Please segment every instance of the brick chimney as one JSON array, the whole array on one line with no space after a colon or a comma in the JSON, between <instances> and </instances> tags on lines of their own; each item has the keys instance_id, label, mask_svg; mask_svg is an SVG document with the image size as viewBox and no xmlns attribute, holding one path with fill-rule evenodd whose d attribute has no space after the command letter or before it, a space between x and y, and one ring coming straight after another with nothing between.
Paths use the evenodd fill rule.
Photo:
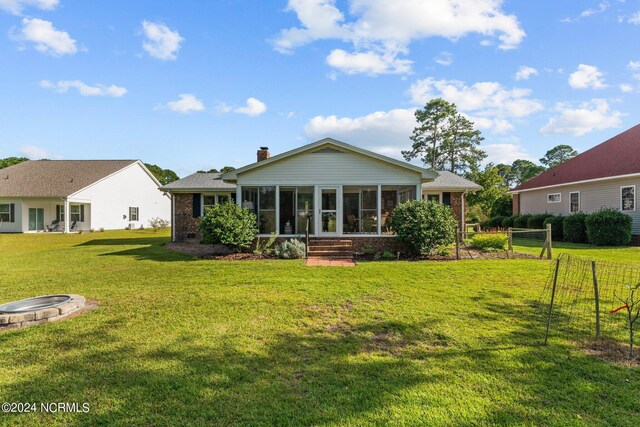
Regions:
<instances>
[{"instance_id":1,"label":"brick chimney","mask_svg":"<svg viewBox=\"0 0 640 427\"><path fill-rule=\"evenodd\" d=\"M267 159L271 156L270 155L268 147L260 147L260 148L257 152L257 161L259 162Z\"/></svg>"}]
</instances>

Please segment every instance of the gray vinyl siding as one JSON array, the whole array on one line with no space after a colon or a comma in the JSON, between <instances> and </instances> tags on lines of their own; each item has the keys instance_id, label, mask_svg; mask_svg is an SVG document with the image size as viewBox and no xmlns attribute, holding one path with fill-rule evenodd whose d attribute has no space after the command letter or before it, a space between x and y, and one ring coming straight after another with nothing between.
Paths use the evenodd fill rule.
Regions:
<instances>
[{"instance_id":1,"label":"gray vinyl siding","mask_svg":"<svg viewBox=\"0 0 640 427\"><path fill-rule=\"evenodd\" d=\"M421 183L421 173L407 169L354 153L345 152L339 153L320 153L306 152L238 175L238 185L259 185L282 184L300 185L323 184L359 184L416 185Z\"/></svg>"},{"instance_id":2,"label":"gray vinyl siding","mask_svg":"<svg viewBox=\"0 0 640 427\"><path fill-rule=\"evenodd\" d=\"M530 191L520 192L520 213L549 213L566 215L570 214L570 192L580 191L580 211L587 213L591 213L604 207L620 209L621 201L620 187L636 185L636 192L635 211L625 211L624 213L630 215L633 220L632 230L634 235L640 235L640 212L638 208L640 185L640 177L635 177L600 181L589 183L575 184ZM547 195L552 193L561 193L561 203L547 203Z\"/></svg>"}]
</instances>

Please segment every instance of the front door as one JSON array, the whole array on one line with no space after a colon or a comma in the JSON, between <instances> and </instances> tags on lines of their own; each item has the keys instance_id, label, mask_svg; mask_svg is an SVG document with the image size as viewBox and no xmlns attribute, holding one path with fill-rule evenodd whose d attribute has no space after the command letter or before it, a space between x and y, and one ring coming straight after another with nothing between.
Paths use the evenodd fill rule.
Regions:
<instances>
[{"instance_id":1,"label":"front door","mask_svg":"<svg viewBox=\"0 0 640 427\"><path fill-rule=\"evenodd\" d=\"M29 208L29 224L28 231L44 231L44 208Z\"/></svg>"},{"instance_id":2,"label":"front door","mask_svg":"<svg viewBox=\"0 0 640 427\"><path fill-rule=\"evenodd\" d=\"M339 216L338 207L338 187L320 187L319 220L319 227L320 235L333 235L337 234L338 228L338 220Z\"/></svg>"}]
</instances>

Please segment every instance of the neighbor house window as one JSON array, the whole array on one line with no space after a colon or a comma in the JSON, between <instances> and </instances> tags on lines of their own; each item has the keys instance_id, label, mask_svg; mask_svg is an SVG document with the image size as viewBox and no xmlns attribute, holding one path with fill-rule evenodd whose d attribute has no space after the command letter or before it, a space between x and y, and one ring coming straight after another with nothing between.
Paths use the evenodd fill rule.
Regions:
<instances>
[{"instance_id":1,"label":"neighbor house window","mask_svg":"<svg viewBox=\"0 0 640 427\"><path fill-rule=\"evenodd\" d=\"M572 213L576 213L580 211L580 192L571 192L570 195L570 212Z\"/></svg>"},{"instance_id":2,"label":"neighbor house window","mask_svg":"<svg viewBox=\"0 0 640 427\"><path fill-rule=\"evenodd\" d=\"M0 221L3 222L13 222L11 204L0 204Z\"/></svg>"},{"instance_id":3,"label":"neighbor house window","mask_svg":"<svg viewBox=\"0 0 640 427\"><path fill-rule=\"evenodd\" d=\"M621 187L621 211L636 211L635 204L635 192L636 188L634 184L634 186L625 186Z\"/></svg>"},{"instance_id":4,"label":"neighbor house window","mask_svg":"<svg viewBox=\"0 0 640 427\"><path fill-rule=\"evenodd\" d=\"M132 221L138 221L139 219L139 208L137 207L130 207L129 210L129 220ZM73 216L72 219L73 221Z\"/></svg>"},{"instance_id":5,"label":"neighbor house window","mask_svg":"<svg viewBox=\"0 0 640 427\"><path fill-rule=\"evenodd\" d=\"M440 196L439 192L438 194L429 194L423 195L423 200L430 201L434 201L438 203L441 203Z\"/></svg>"},{"instance_id":6,"label":"neighbor house window","mask_svg":"<svg viewBox=\"0 0 640 427\"><path fill-rule=\"evenodd\" d=\"M65 220L65 216L64 205L56 205L56 220L64 222Z\"/></svg>"},{"instance_id":7,"label":"neighbor house window","mask_svg":"<svg viewBox=\"0 0 640 427\"><path fill-rule=\"evenodd\" d=\"M82 205L70 205L70 219L71 221L84 222L84 206Z\"/></svg>"},{"instance_id":8,"label":"neighbor house window","mask_svg":"<svg viewBox=\"0 0 640 427\"><path fill-rule=\"evenodd\" d=\"M547 195L547 199L548 203L560 203L561 201L561 193L552 193Z\"/></svg>"}]
</instances>

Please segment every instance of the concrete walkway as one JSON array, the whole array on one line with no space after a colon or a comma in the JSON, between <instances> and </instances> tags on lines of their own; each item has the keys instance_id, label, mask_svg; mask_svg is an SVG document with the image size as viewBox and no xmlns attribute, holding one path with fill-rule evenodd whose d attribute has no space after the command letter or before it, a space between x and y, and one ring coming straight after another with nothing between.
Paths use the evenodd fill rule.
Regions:
<instances>
[{"instance_id":1,"label":"concrete walkway","mask_svg":"<svg viewBox=\"0 0 640 427\"><path fill-rule=\"evenodd\" d=\"M324 266L345 267L354 267L356 266L355 262L351 259L338 259L316 258L314 257L306 259L305 264L307 266Z\"/></svg>"}]
</instances>

